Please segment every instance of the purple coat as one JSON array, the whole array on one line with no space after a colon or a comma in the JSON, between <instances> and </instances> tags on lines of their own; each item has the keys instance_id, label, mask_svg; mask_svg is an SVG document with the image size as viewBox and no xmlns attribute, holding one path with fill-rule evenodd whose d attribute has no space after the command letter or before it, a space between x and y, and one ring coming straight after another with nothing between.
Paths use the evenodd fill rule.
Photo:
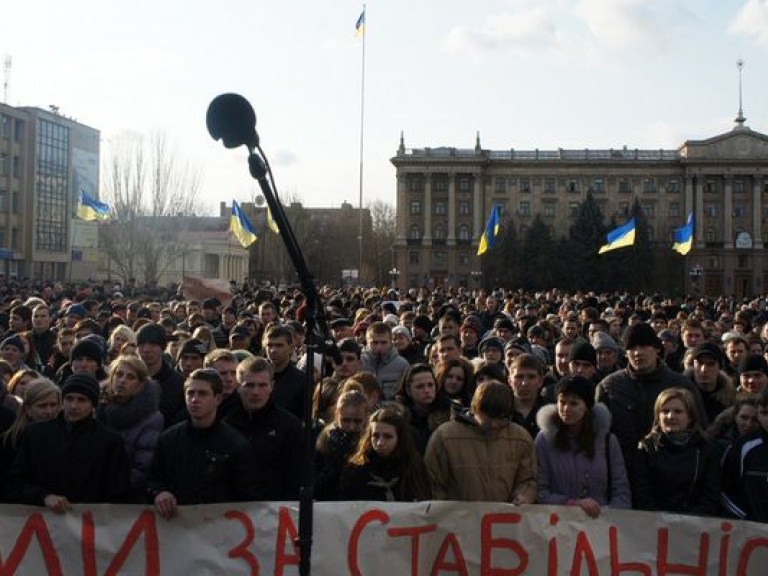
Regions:
<instances>
[{"instance_id":1,"label":"purple coat","mask_svg":"<svg viewBox=\"0 0 768 576\"><path fill-rule=\"evenodd\" d=\"M607 505L616 508L631 508L631 499L630 488L622 454L617 438L610 433L611 421L611 414L603 404L596 403L587 416L591 415L595 434L595 458L589 459L584 452L575 450L575 441L571 444L572 450L562 451L555 446L557 407L553 403L542 407L537 414L537 423L541 430L534 441L538 464L538 503L562 505L573 499L592 498L602 506ZM608 495L609 482L608 478L610 468L610 491ZM608 441L608 453L605 449Z\"/></svg>"}]
</instances>

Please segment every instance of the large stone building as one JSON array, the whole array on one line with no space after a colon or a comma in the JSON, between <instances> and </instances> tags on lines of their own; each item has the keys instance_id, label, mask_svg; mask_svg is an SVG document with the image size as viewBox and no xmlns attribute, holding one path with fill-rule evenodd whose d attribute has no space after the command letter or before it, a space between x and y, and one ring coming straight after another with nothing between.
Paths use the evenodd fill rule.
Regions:
<instances>
[{"instance_id":1,"label":"large stone building","mask_svg":"<svg viewBox=\"0 0 768 576\"><path fill-rule=\"evenodd\" d=\"M48 110L29 107L16 108L0 103L0 274L10 277L41 279L46 278L83 278L94 274L97 265L96 224L81 221L74 218L80 189L98 198L100 139L99 131L60 114L55 106Z\"/></svg>"},{"instance_id":2,"label":"large stone building","mask_svg":"<svg viewBox=\"0 0 768 576\"><path fill-rule=\"evenodd\" d=\"M680 285L684 276L687 291L700 288L705 294L751 295L768 291L768 267L763 248L768 236L768 136L746 128L741 113L733 130L704 140L688 140L677 150L606 149L602 150L483 150L478 136L474 149L440 148L406 149L402 137L397 154L392 160L397 172L397 219L396 264L403 279L411 286L442 284L473 285L480 269L477 246L493 204L498 204L523 238L535 215L540 214L555 238L567 237L576 210L589 190L600 205L607 222L613 217L621 224L637 197L647 219L656 250L671 250L674 229L683 225L690 210L696 221L694 249L681 261L676 277Z\"/></svg>"}]
</instances>

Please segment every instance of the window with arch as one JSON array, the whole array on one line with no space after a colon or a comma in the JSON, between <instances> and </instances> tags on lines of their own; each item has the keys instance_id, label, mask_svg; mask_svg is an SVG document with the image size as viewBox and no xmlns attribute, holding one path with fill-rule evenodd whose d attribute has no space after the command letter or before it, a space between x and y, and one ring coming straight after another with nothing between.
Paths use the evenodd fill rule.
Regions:
<instances>
[{"instance_id":1,"label":"window with arch","mask_svg":"<svg viewBox=\"0 0 768 576\"><path fill-rule=\"evenodd\" d=\"M439 224L435 226L434 231L434 238L438 240L444 240L445 238L445 228L441 225Z\"/></svg>"},{"instance_id":2,"label":"window with arch","mask_svg":"<svg viewBox=\"0 0 768 576\"><path fill-rule=\"evenodd\" d=\"M471 235L469 226L462 224L459 228L459 240L462 240L467 241L471 239Z\"/></svg>"},{"instance_id":3,"label":"window with arch","mask_svg":"<svg viewBox=\"0 0 768 576\"><path fill-rule=\"evenodd\" d=\"M410 227L409 236L410 239L416 239L416 240L421 238L421 231L419 226L415 224Z\"/></svg>"}]
</instances>

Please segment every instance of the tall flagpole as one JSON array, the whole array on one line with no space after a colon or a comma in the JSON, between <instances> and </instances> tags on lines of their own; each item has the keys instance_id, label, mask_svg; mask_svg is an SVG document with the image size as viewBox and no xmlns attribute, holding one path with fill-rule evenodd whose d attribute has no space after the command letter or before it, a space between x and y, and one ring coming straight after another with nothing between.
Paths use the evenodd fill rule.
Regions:
<instances>
[{"instance_id":1,"label":"tall flagpole","mask_svg":"<svg viewBox=\"0 0 768 576\"><path fill-rule=\"evenodd\" d=\"M359 256L358 283L362 284L363 264L363 201L364 179L364 113L365 91L365 47L367 32L367 22L366 6L363 2L362 20L362 57L361 62L360 125L359 154L359 229L358 240Z\"/></svg>"}]
</instances>

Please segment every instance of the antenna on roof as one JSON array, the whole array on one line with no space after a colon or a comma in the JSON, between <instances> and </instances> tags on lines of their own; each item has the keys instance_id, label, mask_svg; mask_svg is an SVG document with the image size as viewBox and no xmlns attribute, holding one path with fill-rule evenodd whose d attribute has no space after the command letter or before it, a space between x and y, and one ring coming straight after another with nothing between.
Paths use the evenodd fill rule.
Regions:
<instances>
[{"instance_id":1,"label":"antenna on roof","mask_svg":"<svg viewBox=\"0 0 768 576\"><path fill-rule=\"evenodd\" d=\"M742 128L746 120L743 114L742 99L742 74L744 63L743 59L738 59L736 63L738 70L738 95L739 105L738 114L735 120L737 127Z\"/></svg>"},{"instance_id":2,"label":"antenna on roof","mask_svg":"<svg viewBox=\"0 0 768 576\"><path fill-rule=\"evenodd\" d=\"M10 83L11 73L12 59L10 55L6 55L4 58L4 75L3 90L4 88L3 102L7 104L9 100L10 96Z\"/></svg>"}]
</instances>

